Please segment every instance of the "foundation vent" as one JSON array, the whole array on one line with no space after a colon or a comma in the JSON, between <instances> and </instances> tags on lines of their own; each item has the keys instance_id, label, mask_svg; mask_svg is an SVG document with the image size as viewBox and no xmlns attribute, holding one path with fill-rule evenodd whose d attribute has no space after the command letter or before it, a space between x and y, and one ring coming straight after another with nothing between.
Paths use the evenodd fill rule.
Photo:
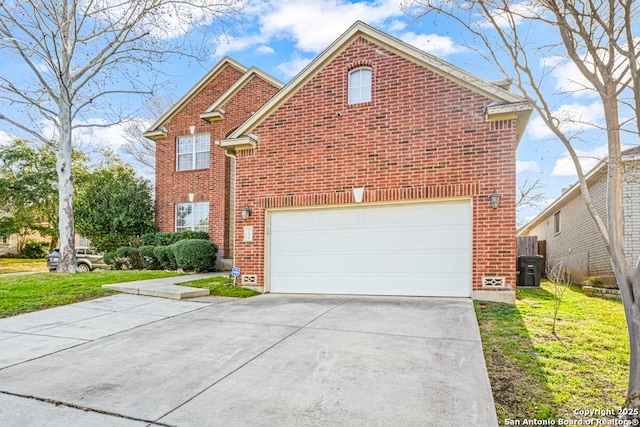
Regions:
<instances>
[{"instance_id":1,"label":"foundation vent","mask_svg":"<svg viewBox=\"0 0 640 427\"><path fill-rule=\"evenodd\" d=\"M495 288L496 287L504 287L505 285L505 279L504 277L494 276L484 276L483 279L483 287Z\"/></svg>"},{"instance_id":2,"label":"foundation vent","mask_svg":"<svg viewBox=\"0 0 640 427\"><path fill-rule=\"evenodd\" d=\"M257 283L257 276L255 275L242 275L241 280L242 285L256 285Z\"/></svg>"}]
</instances>

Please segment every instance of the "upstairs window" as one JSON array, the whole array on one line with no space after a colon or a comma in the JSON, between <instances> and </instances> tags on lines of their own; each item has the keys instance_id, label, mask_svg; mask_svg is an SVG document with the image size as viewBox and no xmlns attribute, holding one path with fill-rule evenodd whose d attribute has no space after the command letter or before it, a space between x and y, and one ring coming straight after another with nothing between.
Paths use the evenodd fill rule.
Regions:
<instances>
[{"instance_id":1,"label":"upstairs window","mask_svg":"<svg viewBox=\"0 0 640 427\"><path fill-rule=\"evenodd\" d=\"M360 68L353 70L349 74L348 91L348 104L354 104L363 103L371 101L372 81L372 70L369 68Z\"/></svg>"},{"instance_id":2,"label":"upstairs window","mask_svg":"<svg viewBox=\"0 0 640 427\"><path fill-rule=\"evenodd\" d=\"M195 135L188 135L177 137L177 171L200 169L208 168L210 164L210 134L197 134Z\"/></svg>"},{"instance_id":3,"label":"upstairs window","mask_svg":"<svg viewBox=\"0 0 640 427\"><path fill-rule=\"evenodd\" d=\"M560 215L560 211L559 211L554 214L554 234L556 234L560 233L561 229Z\"/></svg>"},{"instance_id":4,"label":"upstairs window","mask_svg":"<svg viewBox=\"0 0 640 427\"><path fill-rule=\"evenodd\" d=\"M209 232L209 202L200 202L192 203L182 203L176 204L176 225L175 230L176 232L187 231L200 231Z\"/></svg>"}]
</instances>

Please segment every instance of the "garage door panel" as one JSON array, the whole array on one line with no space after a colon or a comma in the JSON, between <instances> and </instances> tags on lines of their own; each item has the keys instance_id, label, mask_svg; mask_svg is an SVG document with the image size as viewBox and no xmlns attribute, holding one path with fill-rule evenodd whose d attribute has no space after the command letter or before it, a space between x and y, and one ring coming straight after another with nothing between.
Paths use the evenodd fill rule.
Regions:
<instances>
[{"instance_id":1,"label":"garage door panel","mask_svg":"<svg viewBox=\"0 0 640 427\"><path fill-rule=\"evenodd\" d=\"M470 296L471 238L470 201L453 201L449 202L307 210L295 210L270 213L271 227L269 265L270 289L275 292L328 293L401 295Z\"/></svg>"},{"instance_id":2,"label":"garage door panel","mask_svg":"<svg viewBox=\"0 0 640 427\"><path fill-rule=\"evenodd\" d=\"M393 281L377 276L354 275L350 276L337 276L325 275L321 289L310 282L300 280L299 276L283 276L278 287L278 292L287 293L310 293L384 295L415 295L415 289L424 286L423 280L437 282L437 286L430 287L428 296L457 297L469 297L468 293L463 291L467 284L461 281L458 276L439 276L426 277L418 279L414 276L397 275Z\"/></svg>"},{"instance_id":3,"label":"garage door panel","mask_svg":"<svg viewBox=\"0 0 640 427\"><path fill-rule=\"evenodd\" d=\"M430 263L416 263L412 258L400 255L390 255L384 254L379 251L375 252L363 253L357 255L344 251L337 251L331 257L327 256L301 255L292 254L287 257L276 257L271 266L271 272L279 277L284 274L299 274L307 272L320 275L330 273L349 274L357 265L359 274L366 274L370 275L384 273L391 271L416 274L427 274L469 272L469 257L461 257L458 252L443 252L423 251L415 252L417 257L429 258Z\"/></svg>"}]
</instances>

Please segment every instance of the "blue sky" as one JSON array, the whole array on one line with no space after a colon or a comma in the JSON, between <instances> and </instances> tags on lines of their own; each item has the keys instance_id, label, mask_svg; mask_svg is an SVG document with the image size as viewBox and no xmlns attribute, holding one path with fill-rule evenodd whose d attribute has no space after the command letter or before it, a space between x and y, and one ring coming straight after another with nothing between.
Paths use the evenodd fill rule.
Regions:
<instances>
[{"instance_id":1,"label":"blue sky","mask_svg":"<svg viewBox=\"0 0 640 427\"><path fill-rule=\"evenodd\" d=\"M418 19L405 13L401 8L402 0L349 1L345 0L273 0L259 1L249 0L242 21L235 24L215 43L211 43L211 51L205 64L176 61L171 66L159 63L160 72L172 74L171 83L164 88L165 92L179 97L189 90L199 79L226 54L248 67L255 66L286 83L316 56L358 19L488 80L504 78L496 68L480 60L474 51L465 47L466 38L446 21L436 19L435 15ZM518 149L518 181L543 179L544 189L548 204L561 193L561 189L575 183L576 175L564 148L534 114ZM554 62L545 90L550 94L562 95L555 107L585 121L598 122L603 118L599 100L585 91L565 93L580 83L571 64L552 55L545 57L543 52L540 66ZM584 159L584 167L589 170L606 152L604 141L579 125L575 124L585 133L577 149ZM79 137L85 142L117 148L124 143L120 125L85 132ZM10 61L0 53L0 69L9 71ZM530 209L520 213L521 220L532 217L540 210ZM0 140L5 139L10 129L0 127ZM90 120L101 121L100 116Z\"/></svg>"}]
</instances>

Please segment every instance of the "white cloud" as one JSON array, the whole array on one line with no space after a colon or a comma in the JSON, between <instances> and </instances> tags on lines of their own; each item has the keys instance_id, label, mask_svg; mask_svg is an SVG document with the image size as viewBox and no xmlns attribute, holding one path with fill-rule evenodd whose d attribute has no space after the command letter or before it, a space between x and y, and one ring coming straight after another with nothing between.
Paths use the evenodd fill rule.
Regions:
<instances>
[{"instance_id":1,"label":"white cloud","mask_svg":"<svg viewBox=\"0 0 640 427\"><path fill-rule=\"evenodd\" d=\"M275 50L269 46L265 45L261 45L257 47L255 51L256 53L266 55L275 54Z\"/></svg>"},{"instance_id":2,"label":"white cloud","mask_svg":"<svg viewBox=\"0 0 640 427\"><path fill-rule=\"evenodd\" d=\"M554 86L557 91L563 93L570 93L574 96L580 97L581 96L595 97L597 94L593 86L582 74L575 64L575 63L564 57L559 56L543 57L540 62L542 67L548 70L549 75L553 78L555 82Z\"/></svg>"},{"instance_id":3,"label":"white cloud","mask_svg":"<svg viewBox=\"0 0 640 427\"><path fill-rule=\"evenodd\" d=\"M575 150L579 158L581 166L584 172L587 172L591 169L601 160L607 156L607 146L603 145L590 150ZM577 176L574 164L568 153L565 154L557 160L551 173L551 176Z\"/></svg>"},{"instance_id":4,"label":"white cloud","mask_svg":"<svg viewBox=\"0 0 640 427\"><path fill-rule=\"evenodd\" d=\"M310 53L319 53L351 26L355 21L360 20L372 25L382 25L386 20L404 15L400 7L403 0L376 0L372 2L352 2L344 0L274 0L267 1L253 0L248 3L244 13L247 21L258 20L258 33L237 37L228 36L221 40L215 54L216 58L230 52L241 51L254 46L259 46L255 51L260 54L273 53L273 49L266 46L271 40L286 39L291 40L297 49ZM391 23L392 30L400 30L404 24L397 20Z\"/></svg>"},{"instance_id":5,"label":"white cloud","mask_svg":"<svg viewBox=\"0 0 640 427\"><path fill-rule=\"evenodd\" d=\"M508 28L520 25L526 18L534 18L542 15L546 10L541 6L539 2L527 1L522 2L509 5L509 9L511 13L506 13L503 11L499 11L493 14L493 18L498 26L502 28ZM482 28L493 28L494 24L486 20L477 23Z\"/></svg>"},{"instance_id":6,"label":"white cloud","mask_svg":"<svg viewBox=\"0 0 640 427\"><path fill-rule=\"evenodd\" d=\"M559 128L566 134L575 134L595 127L602 123L603 115L603 109L601 103L599 101L586 105L576 103L564 105L553 112L554 117L559 121ZM542 139L555 135L546 125L540 117L537 117L530 122L527 128L527 132L532 139Z\"/></svg>"},{"instance_id":7,"label":"white cloud","mask_svg":"<svg viewBox=\"0 0 640 427\"><path fill-rule=\"evenodd\" d=\"M530 160L532 161L516 161L516 171L517 173L521 173L527 171L539 172L540 170L538 163L536 161Z\"/></svg>"},{"instance_id":8,"label":"white cloud","mask_svg":"<svg viewBox=\"0 0 640 427\"><path fill-rule=\"evenodd\" d=\"M294 53L292 59L277 66L277 68L285 77L290 78L294 76L300 72L305 66L311 62L311 59L302 57Z\"/></svg>"},{"instance_id":9,"label":"white cloud","mask_svg":"<svg viewBox=\"0 0 640 427\"><path fill-rule=\"evenodd\" d=\"M358 19L373 25L379 25L391 17L404 15L400 8L402 0L378 0L371 2L351 2L343 0L278 0L270 2L270 10L261 17L260 21L262 34L270 38L277 38L290 37L294 40L296 47L302 51L316 53L324 49Z\"/></svg>"},{"instance_id":10,"label":"white cloud","mask_svg":"<svg viewBox=\"0 0 640 427\"><path fill-rule=\"evenodd\" d=\"M400 39L420 49L440 57L456 53L462 52L466 50L463 46L457 45L450 37L437 35L438 34L417 34L410 32L408 32L401 35Z\"/></svg>"},{"instance_id":11,"label":"white cloud","mask_svg":"<svg viewBox=\"0 0 640 427\"><path fill-rule=\"evenodd\" d=\"M14 141L16 137L13 135L9 133L4 131L0 131L0 146L6 146L13 142Z\"/></svg>"},{"instance_id":12,"label":"white cloud","mask_svg":"<svg viewBox=\"0 0 640 427\"><path fill-rule=\"evenodd\" d=\"M259 35L253 35L242 37L233 37L228 35L221 38L220 39L214 53L214 57L221 57L228 54L230 52L242 51L253 46L258 45L263 42L263 38Z\"/></svg>"},{"instance_id":13,"label":"white cloud","mask_svg":"<svg viewBox=\"0 0 640 427\"><path fill-rule=\"evenodd\" d=\"M388 28L391 31L400 31L405 29L407 25L405 22L399 20L395 20L391 22Z\"/></svg>"}]
</instances>

